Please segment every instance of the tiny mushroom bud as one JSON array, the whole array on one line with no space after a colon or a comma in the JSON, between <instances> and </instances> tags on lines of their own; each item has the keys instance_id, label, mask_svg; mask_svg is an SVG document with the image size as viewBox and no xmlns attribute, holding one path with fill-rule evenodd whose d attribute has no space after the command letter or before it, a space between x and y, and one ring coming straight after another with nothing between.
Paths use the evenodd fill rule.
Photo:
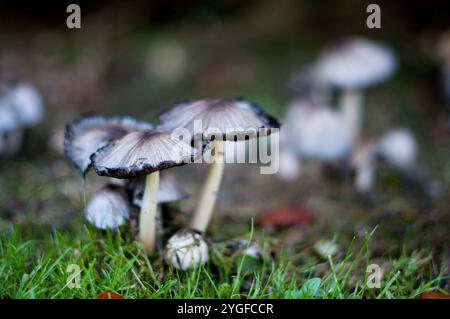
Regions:
<instances>
[{"instance_id":1,"label":"tiny mushroom bud","mask_svg":"<svg viewBox=\"0 0 450 319\"><path fill-rule=\"evenodd\" d=\"M173 235L169 240L166 246L165 257L166 263L178 269L186 270L200 266L206 263L209 257L208 246L202 236L194 231L182 230Z\"/></svg>"},{"instance_id":2,"label":"tiny mushroom bud","mask_svg":"<svg viewBox=\"0 0 450 319\"><path fill-rule=\"evenodd\" d=\"M115 229L122 225L130 216L130 208L123 189L114 185L108 185L92 196L85 209L86 218L91 223L100 229Z\"/></svg>"},{"instance_id":3,"label":"tiny mushroom bud","mask_svg":"<svg viewBox=\"0 0 450 319\"><path fill-rule=\"evenodd\" d=\"M146 176L146 184L144 192L140 214L139 238L147 252L153 252L155 247L156 214L158 201L157 196L159 188L159 171L165 169L186 164L196 159L197 151L183 141L160 129L153 129L129 133L121 138L110 143L101 148L91 156L92 163L96 173L101 176L107 176L122 179L127 179L142 176Z\"/></svg>"},{"instance_id":4,"label":"tiny mushroom bud","mask_svg":"<svg viewBox=\"0 0 450 319\"><path fill-rule=\"evenodd\" d=\"M64 141L65 153L67 157L80 172L83 176L91 165L91 161L90 157L100 148L104 146L110 142L122 137L130 132L153 128L153 124L146 122L140 122L128 117L116 117L108 118L98 115L91 115L82 117L67 126Z\"/></svg>"},{"instance_id":5,"label":"tiny mushroom bud","mask_svg":"<svg viewBox=\"0 0 450 319\"><path fill-rule=\"evenodd\" d=\"M210 168L202 190L201 197L191 224L191 228L205 233L212 214L220 185L224 167L224 141L232 141L245 140L269 134L273 128L279 128L279 123L257 106L244 100L233 100L211 99L180 103L160 115L161 127L169 131L175 132L180 129L187 130L194 142L199 138L212 143L212 152Z\"/></svg>"}]
</instances>

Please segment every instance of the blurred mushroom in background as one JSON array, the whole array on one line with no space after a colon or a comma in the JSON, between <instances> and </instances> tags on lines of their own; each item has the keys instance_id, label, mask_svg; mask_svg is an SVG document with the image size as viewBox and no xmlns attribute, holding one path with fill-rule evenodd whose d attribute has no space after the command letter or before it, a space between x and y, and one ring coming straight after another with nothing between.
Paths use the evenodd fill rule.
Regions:
<instances>
[{"instance_id":1,"label":"blurred mushroom in background","mask_svg":"<svg viewBox=\"0 0 450 319\"><path fill-rule=\"evenodd\" d=\"M350 154L353 146L350 134L350 125L352 125L344 115L330 107L318 105L310 99L300 99L293 102L288 108L283 126L280 131L280 168L278 176L286 180L291 180L297 177L301 171L301 167L300 160L309 159L316 159L323 163L330 164L335 164L346 161Z\"/></svg>"},{"instance_id":2,"label":"blurred mushroom in background","mask_svg":"<svg viewBox=\"0 0 450 319\"><path fill-rule=\"evenodd\" d=\"M407 177L415 179L417 178L415 170L417 159L417 143L415 137L409 130L401 128L396 128L386 133L376 141L369 141L360 145L354 153L351 162L352 166L356 172L354 183L355 188L358 192L365 193L371 191L375 182L377 167L380 160L385 161L389 167L402 173Z\"/></svg>"},{"instance_id":3,"label":"blurred mushroom in background","mask_svg":"<svg viewBox=\"0 0 450 319\"><path fill-rule=\"evenodd\" d=\"M23 143L24 129L35 126L42 120L44 113L44 109L42 97L37 90L32 85L25 83L15 83L0 86L0 157L5 156L12 156L18 153Z\"/></svg>"},{"instance_id":4,"label":"blurred mushroom in background","mask_svg":"<svg viewBox=\"0 0 450 319\"><path fill-rule=\"evenodd\" d=\"M353 37L341 41L332 46L325 48L319 56L306 70L304 78L310 80L311 91L320 90L324 90L337 89L341 91L339 102L341 111L349 125L351 140L352 144L358 142L362 123L363 109L363 95L362 91L367 87L374 85L383 81L392 76L397 68L397 58L393 51L384 45L363 38Z\"/></svg>"}]
</instances>

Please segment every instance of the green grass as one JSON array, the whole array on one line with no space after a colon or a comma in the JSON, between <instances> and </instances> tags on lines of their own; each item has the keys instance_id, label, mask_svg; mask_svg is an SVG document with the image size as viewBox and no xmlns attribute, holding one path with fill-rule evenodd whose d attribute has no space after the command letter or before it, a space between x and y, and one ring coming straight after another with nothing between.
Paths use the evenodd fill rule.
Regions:
<instances>
[{"instance_id":1,"label":"green grass","mask_svg":"<svg viewBox=\"0 0 450 319\"><path fill-rule=\"evenodd\" d=\"M437 265L431 255L425 251L416 251L410 254L403 253L397 258L376 258L384 272L380 289L366 287L368 278L364 270L371 261L370 250L371 234L367 234L363 242L352 241L343 256L322 260L301 257L302 263L289 258L283 249L274 256L270 250L273 240L250 231L247 238L262 241L264 252L262 261L243 256L242 250L228 254L223 243L211 244L211 259L205 266L185 272L175 270L167 266L159 256L146 256L138 244L129 240L126 230L122 233L100 232L88 227L77 234L59 231L47 233L43 230L25 231L16 227L1 235L0 247L0 298L93 298L107 290L115 292L126 298L416 298L425 291L448 292L445 282L449 278L444 275L447 269L442 265ZM74 281L68 279L72 273L67 271L70 264L78 265L80 270L80 288L69 288Z\"/></svg>"}]
</instances>

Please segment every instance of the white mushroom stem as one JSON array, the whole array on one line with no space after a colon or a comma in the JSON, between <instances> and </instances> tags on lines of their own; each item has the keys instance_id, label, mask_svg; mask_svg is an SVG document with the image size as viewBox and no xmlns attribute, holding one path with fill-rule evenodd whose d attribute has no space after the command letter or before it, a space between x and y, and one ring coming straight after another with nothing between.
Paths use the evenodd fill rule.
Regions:
<instances>
[{"instance_id":1,"label":"white mushroom stem","mask_svg":"<svg viewBox=\"0 0 450 319\"><path fill-rule=\"evenodd\" d=\"M157 202L157 197L159 186L159 171L156 171L146 176L146 181L140 215L139 236L140 240L144 247L147 253L151 253L155 250L156 236L156 228Z\"/></svg>"},{"instance_id":2,"label":"white mushroom stem","mask_svg":"<svg viewBox=\"0 0 450 319\"><path fill-rule=\"evenodd\" d=\"M211 162L206 180L203 187L200 200L191 223L191 228L204 233L206 230L212 215L223 173L224 167L224 141L218 140L213 143L213 149L214 153L212 155Z\"/></svg>"},{"instance_id":3,"label":"white mushroom stem","mask_svg":"<svg viewBox=\"0 0 450 319\"><path fill-rule=\"evenodd\" d=\"M343 92L340 98L339 102L345 123L347 129L350 135L353 145L358 142L360 136L360 132L362 123L363 109L363 95L361 91L353 90L348 90Z\"/></svg>"},{"instance_id":4,"label":"white mushroom stem","mask_svg":"<svg viewBox=\"0 0 450 319\"><path fill-rule=\"evenodd\" d=\"M358 192L365 193L371 190L373 186L375 179L375 165L373 159L364 160L356 169L356 174L354 182L355 187Z\"/></svg>"}]
</instances>

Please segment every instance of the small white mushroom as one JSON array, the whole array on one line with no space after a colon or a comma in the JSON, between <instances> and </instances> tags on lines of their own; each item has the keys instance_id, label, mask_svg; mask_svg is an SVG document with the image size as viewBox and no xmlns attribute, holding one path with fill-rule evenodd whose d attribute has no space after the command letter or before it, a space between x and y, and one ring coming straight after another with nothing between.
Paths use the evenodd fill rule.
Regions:
<instances>
[{"instance_id":1,"label":"small white mushroom","mask_svg":"<svg viewBox=\"0 0 450 319\"><path fill-rule=\"evenodd\" d=\"M186 230L182 230L173 235L168 242L165 251L165 257L166 263L178 269L186 270L200 266L206 263L209 257L208 246L207 244L201 235L195 232Z\"/></svg>"},{"instance_id":2,"label":"small white mushroom","mask_svg":"<svg viewBox=\"0 0 450 319\"><path fill-rule=\"evenodd\" d=\"M301 166L294 158L294 154L301 159L317 159L322 162L327 163L332 163L346 159L349 155L353 147L351 137L344 116L338 111L333 110L332 107L320 106L309 100L297 100L290 105L286 114L284 123L280 131L280 165L279 176L285 179L293 178L299 173Z\"/></svg>"},{"instance_id":3,"label":"small white mushroom","mask_svg":"<svg viewBox=\"0 0 450 319\"><path fill-rule=\"evenodd\" d=\"M415 137L409 130L400 128L401 129L395 129L390 131L381 137L377 146L377 151L380 157L386 161L390 165L394 168L405 172L412 169L416 163L417 155L417 143Z\"/></svg>"},{"instance_id":4,"label":"small white mushroom","mask_svg":"<svg viewBox=\"0 0 450 319\"><path fill-rule=\"evenodd\" d=\"M349 38L333 46L327 48L322 52L309 71L311 77L311 81L319 87L325 87L327 86L341 90L340 103L342 112L348 117L348 122L351 123L350 131L352 142L357 142L359 138L362 120L363 106L363 97L362 90L367 87L374 85L387 79L396 71L398 62L396 56L393 51L384 45L362 38Z\"/></svg>"},{"instance_id":5,"label":"small white mushroom","mask_svg":"<svg viewBox=\"0 0 450 319\"><path fill-rule=\"evenodd\" d=\"M86 218L91 223L100 229L115 229L122 225L130 216L130 209L125 195L122 189L116 186L108 185L93 196L89 201L85 209Z\"/></svg>"},{"instance_id":6,"label":"small white mushroom","mask_svg":"<svg viewBox=\"0 0 450 319\"><path fill-rule=\"evenodd\" d=\"M16 110L19 117L21 123L25 126L33 126L39 123L42 119L44 115L44 110L43 101L41 96L37 90L32 86L26 83L22 83L13 86L8 92L7 97Z\"/></svg>"}]
</instances>

